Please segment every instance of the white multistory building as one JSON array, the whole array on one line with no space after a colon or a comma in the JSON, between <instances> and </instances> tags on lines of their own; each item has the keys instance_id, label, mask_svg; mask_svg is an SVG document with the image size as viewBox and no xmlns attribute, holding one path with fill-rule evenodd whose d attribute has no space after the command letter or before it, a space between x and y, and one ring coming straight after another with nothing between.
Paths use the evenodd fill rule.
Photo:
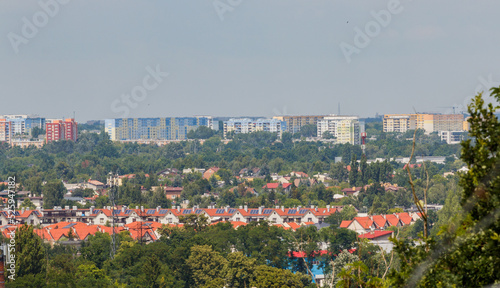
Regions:
<instances>
[{"instance_id":1,"label":"white multistory building","mask_svg":"<svg viewBox=\"0 0 500 288\"><path fill-rule=\"evenodd\" d=\"M335 137L337 143L342 144L349 143L355 145L361 145L361 133L364 132L364 122L360 121L358 116L349 116L331 115L323 118L323 119L318 121L317 129L317 133L318 137L325 137L325 132L329 132L331 136Z\"/></svg>"}]
</instances>

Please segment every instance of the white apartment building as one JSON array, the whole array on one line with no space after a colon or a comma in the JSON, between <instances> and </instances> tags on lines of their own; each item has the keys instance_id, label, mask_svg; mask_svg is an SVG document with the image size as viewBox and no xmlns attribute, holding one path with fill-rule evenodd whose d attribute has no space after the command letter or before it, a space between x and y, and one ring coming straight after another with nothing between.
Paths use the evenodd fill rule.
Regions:
<instances>
[{"instance_id":1,"label":"white apartment building","mask_svg":"<svg viewBox=\"0 0 500 288\"><path fill-rule=\"evenodd\" d=\"M317 131L318 137L323 137L324 133L328 131L331 135L335 137L337 143L342 144L349 143L355 145L361 145L361 134L364 130L364 123L359 121L359 117L355 116L349 116L331 115L325 117L321 120L318 120Z\"/></svg>"},{"instance_id":2,"label":"white apartment building","mask_svg":"<svg viewBox=\"0 0 500 288\"><path fill-rule=\"evenodd\" d=\"M264 131L274 133L278 133L278 137L281 137L282 132L286 130L286 126L285 122L278 119L264 119L252 120L248 118L243 118L241 119L231 119L224 122L224 137L226 137L228 133L233 132L236 134L244 133L242 134L250 133L258 131Z\"/></svg>"}]
</instances>

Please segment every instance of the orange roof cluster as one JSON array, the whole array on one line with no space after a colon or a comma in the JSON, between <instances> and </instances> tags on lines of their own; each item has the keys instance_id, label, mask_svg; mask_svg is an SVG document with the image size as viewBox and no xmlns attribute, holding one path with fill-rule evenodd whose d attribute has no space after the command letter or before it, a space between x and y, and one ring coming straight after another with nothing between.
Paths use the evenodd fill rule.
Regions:
<instances>
[{"instance_id":1,"label":"orange roof cluster","mask_svg":"<svg viewBox=\"0 0 500 288\"><path fill-rule=\"evenodd\" d=\"M352 220L347 220L341 222L340 228L348 228L355 220L363 229L372 229L370 228L379 229L384 229L387 227L401 225L399 226L411 225L413 221L413 217L407 212L401 212L403 213L398 213L382 215L377 215L361 217L356 217Z\"/></svg>"}]
</instances>

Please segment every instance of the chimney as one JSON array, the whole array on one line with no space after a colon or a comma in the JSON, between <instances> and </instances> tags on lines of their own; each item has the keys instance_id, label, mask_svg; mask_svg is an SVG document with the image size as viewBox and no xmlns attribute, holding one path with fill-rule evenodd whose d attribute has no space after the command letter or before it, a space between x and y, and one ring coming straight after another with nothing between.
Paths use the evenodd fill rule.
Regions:
<instances>
[{"instance_id":1,"label":"chimney","mask_svg":"<svg viewBox=\"0 0 500 288\"><path fill-rule=\"evenodd\" d=\"M394 214L397 218L398 220L399 218L399 214L398 213L394 213Z\"/></svg>"},{"instance_id":2,"label":"chimney","mask_svg":"<svg viewBox=\"0 0 500 288\"><path fill-rule=\"evenodd\" d=\"M96 207L92 206L91 205L89 213L91 214L95 214L93 212L93 209Z\"/></svg>"},{"instance_id":3,"label":"chimney","mask_svg":"<svg viewBox=\"0 0 500 288\"><path fill-rule=\"evenodd\" d=\"M328 212L330 212L330 205L326 205L327 211Z\"/></svg>"},{"instance_id":4,"label":"chimney","mask_svg":"<svg viewBox=\"0 0 500 288\"><path fill-rule=\"evenodd\" d=\"M144 212L144 206L141 206L141 212Z\"/></svg>"},{"instance_id":5,"label":"chimney","mask_svg":"<svg viewBox=\"0 0 500 288\"><path fill-rule=\"evenodd\" d=\"M126 212L125 211L125 207L126 206L122 205L121 210L122 213Z\"/></svg>"},{"instance_id":6,"label":"chimney","mask_svg":"<svg viewBox=\"0 0 500 288\"><path fill-rule=\"evenodd\" d=\"M77 210L77 206L72 206L72 208L73 210Z\"/></svg>"},{"instance_id":7,"label":"chimney","mask_svg":"<svg viewBox=\"0 0 500 288\"><path fill-rule=\"evenodd\" d=\"M180 206L177 206L177 211L180 212Z\"/></svg>"},{"instance_id":8,"label":"chimney","mask_svg":"<svg viewBox=\"0 0 500 288\"><path fill-rule=\"evenodd\" d=\"M261 207L263 206L259 207L258 214L262 214L263 208Z\"/></svg>"},{"instance_id":9,"label":"chimney","mask_svg":"<svg viewBox=\"0 0 500 288\"><path fill-rule=\"evenodd\" d=\"M248 212L248 206L246 205L244 205L244 208L245 212Z\"/></svg>"},{"instance_id":10,"label":"chimney","mask_svg":"<svg viewBox=\"0 0 500 288\"><path fill-rule=\"evenodd\" d=\"M386 215L384 213L383 218L386 219Z\"/></svg>"},{"instance_id":11,"label":"chimney","mask_svg":"<svg viewBox=\"0 0 500 288\"><path fill-rule=\"evenodd\" d=\"M71 208L69 206L65 206L65 210L69 210Z\"/></svg>"},{"instance_id":12,"label":"chimney","mask_svg":"<svg viewBox=\"0 0 500 288\"><path fill-rule=\"evenodd\" d=\"M281 208L277 205L276 204L275 209L279 209Z\"/></svg>"},{"instance_id":13,"label":"chimney","mask_svg":"<svg viewBox=\"0 0 500 288\"><path fill-rule=\"evenodd\" d=\"M318 206L315 206L315 210L317 213L318 210Z\"/></svg>"},{"instance_id":14,"label":"chimney","mask_svg":"<svg viewBox=\"0 0 500 288\"><path fill-rule=\"evenodd\" d=\"M312 205L310 207L311 209L315 209L313 208L316 206Z\"/></svg>"},{"instance_id":15,"label":"chimney","mask_svg":"<svg viewBox=\"0 0 500 288\"><path fill-rule=\"evenodd\" d=\"M225 206L224 210L227 214L228 210L228 206Z\"/></svg>"},{"instance_id":16,"label":"chimney","mask_svg":"<svg viewBox=\"0 0 500 288\"><path fill-rule=\"evenodd\" d=\"M239 209L243 209L243 205L242 207L240 204Z\"/></svg>"},{"instance_id":17,"label":"chimney","mask_svg":"<svg viewBox=\"0 0 500 288\"><path fill-rule=\"evenodd\" d=\"M139 206L135 206L137 207L134 209L138 210L139 208Z\"/></svg>"},{"instance_id":18,"label":"chimney","mask_svg":"<svg viewBox=\"0 0 500 288\"><path fill-rule=\"evenodd\" d=\"M281 206L281 210L284 211L284 206Z\"/></svg>"},{"instance_id":19,"label":"chimney","mask_svg":"<svg viewBox=\"0 0 500 288\"><path fill-rule=\"evenodd\" d=\"M24 212L24 206L21 210L21 214L25 213Z\"/></svg>"},{"instance_id":20,"label":"chimney","mask_svg":"<svg viewBox=\"0 0 500 288\"><path fill-rule=\"evenodd\" d=\"M161 207L162 206L158 206L157 205L156 212L160 212L159 211Z\"/></svg>"}]
</instances>

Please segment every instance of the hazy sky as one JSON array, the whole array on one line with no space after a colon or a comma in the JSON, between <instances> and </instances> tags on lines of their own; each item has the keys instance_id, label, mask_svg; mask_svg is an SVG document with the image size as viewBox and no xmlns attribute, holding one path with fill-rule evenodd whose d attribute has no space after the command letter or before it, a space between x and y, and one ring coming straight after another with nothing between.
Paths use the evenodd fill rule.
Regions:
<instances>
[{"instance_id":1,"label":"hazy sky","mask_svg":"<svg viewBox=\"0 0 500 288\"><path fill-rule=\"evenodd\" d=\"M272 1L250 0L158 1L50 0L35 1L1 0L0 5L0 114L26 114L35 113L48 118L76 115L77 121L106 118L210 115L217 116L260 115L264 116L337 113L339 101L342 113L366 117L386 113L410 113L414 108L419 112L444 112L453 110L439 107L462 106L476 91L500 84L500 1L494 1L388 1L276 0Z\"/></svg>"}]
</instances>

